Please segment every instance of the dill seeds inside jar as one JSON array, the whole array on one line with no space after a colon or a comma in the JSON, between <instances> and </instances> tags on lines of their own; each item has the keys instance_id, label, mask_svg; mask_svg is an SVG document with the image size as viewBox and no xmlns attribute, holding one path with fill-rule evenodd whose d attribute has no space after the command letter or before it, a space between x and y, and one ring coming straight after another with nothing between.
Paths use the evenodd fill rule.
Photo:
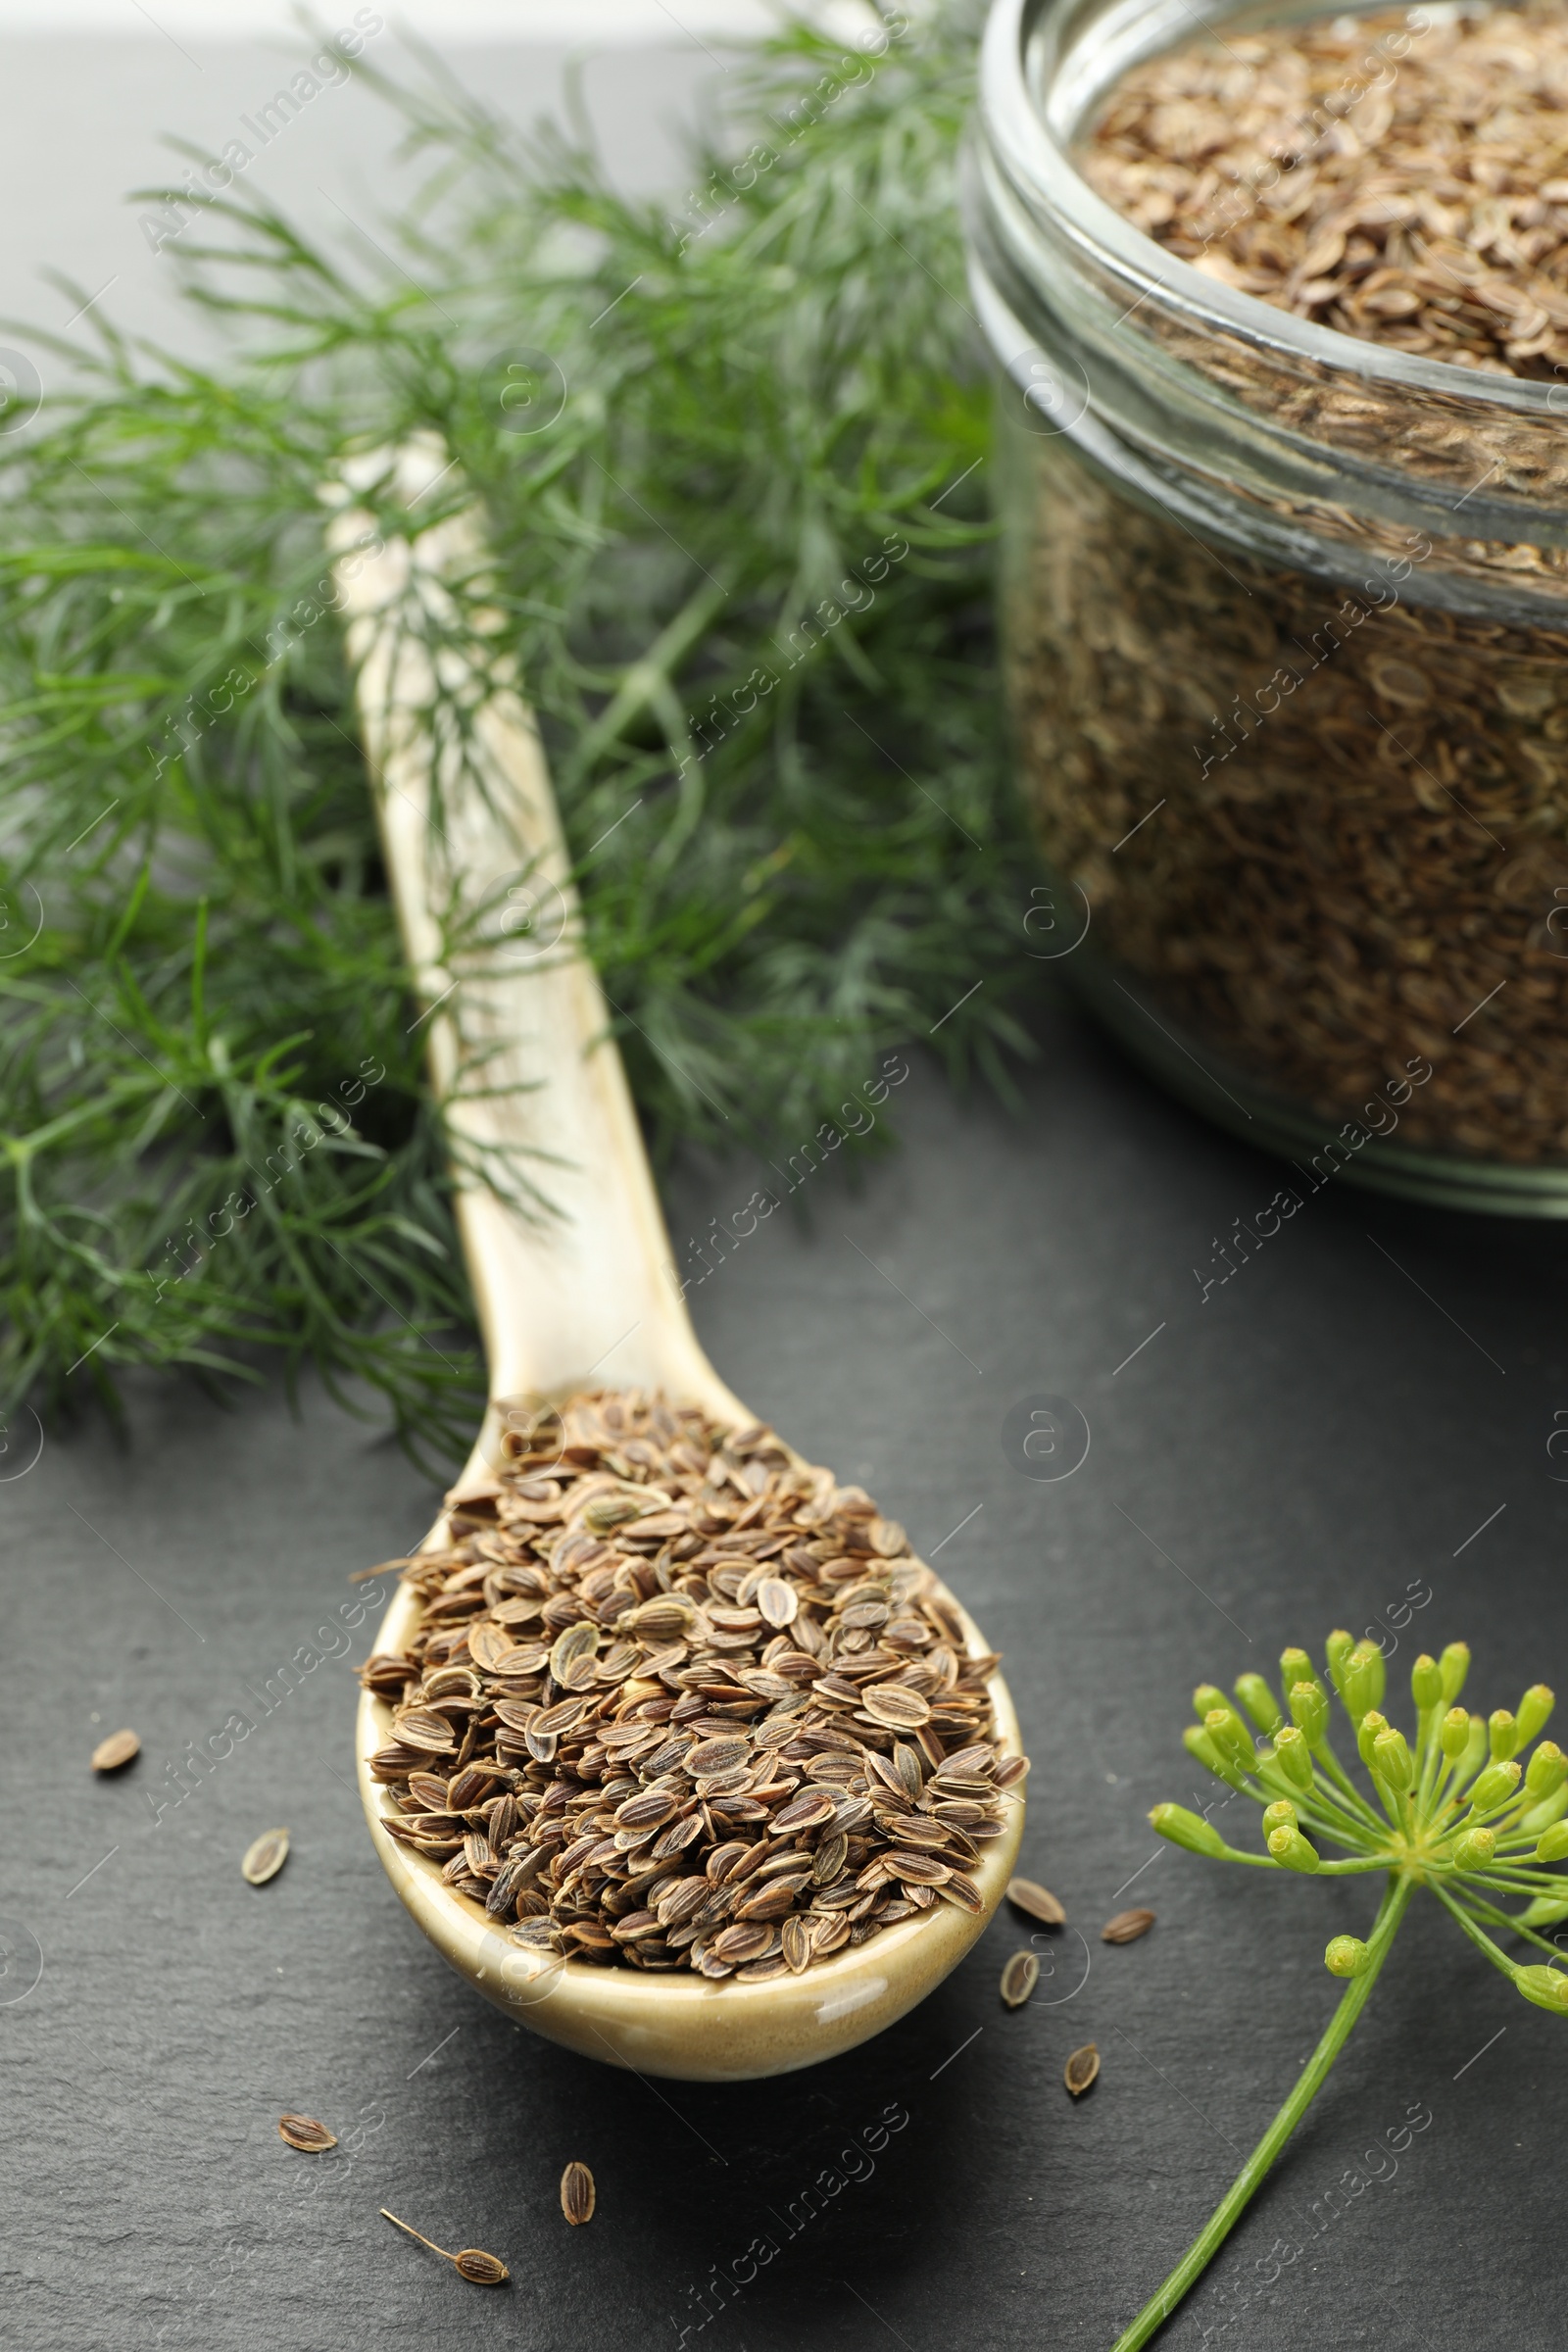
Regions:
<instances>
[{"instance_id":1,"label":"dill seeds inside jar","mask_svg":"<svg viewBox=\"0 0 1568 2352\"><path fill-rule=\"evenodd\" d=\"M994 284L1056 390L1032 408L1013 327L992 326L1004 389L1006 673L1025 793L1048 865L1061 969L1141 1060L1205 1111L1296 1158L1306 1182L1278 1197L1246 1252L1336 1173L1469 1204L1547 1212L1568 1198L1568 147L1563 128L1568 19L1531 0L1522 7L1215 26L1097 82L1095 20L1081 12L1037 90L1005 44L988 54L986 111L1000 122L1026 110L1041 159L1017 139L993 142L988 162L1039 226ZM982 283L1007 234L981 182L970 238ZM1078 121L1048 105L1070 87L1103 93ZM1091 189L1144 235L1111 243Z\"/></svg>"}]
</instances>

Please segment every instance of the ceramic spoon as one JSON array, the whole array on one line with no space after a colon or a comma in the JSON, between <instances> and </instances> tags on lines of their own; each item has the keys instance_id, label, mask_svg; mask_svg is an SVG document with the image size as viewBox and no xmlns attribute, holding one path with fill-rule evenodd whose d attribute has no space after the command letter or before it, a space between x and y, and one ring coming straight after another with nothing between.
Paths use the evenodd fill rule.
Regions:
<instances>
[{"instance_id":1,"label":"ceramic spoon","mask_svg":"<svg viewBox=\"0 0 1568 2352\"><path fill-rule=\"evenodd\" d=\"M418 530L417 511L447 470L443 446L425 438L347 465L329 528L387 866L415 987L426 1010L432 1079L447 1103L459 1176L457 1217L484 1339L492 1403L455 1497L492 1478L507 1413L596 1388L656 1389L735 1428L758 1420L710 1367L694 1334L669 1264L671 1251L598 978L578 947L578 907L538 733L501 660L482 677L455 652L429 649L451 605L447 581L483 578L483 529L472 509ZM409 1912L459 1973L519 2023L581 2053L660 2077L737 2081L806 2067L863 2041L907 2012L950 1973L983 1932L1011 1875L1023 1823L1022 1784L1005 1806L1005 1828L971 1868L984 1907L974 1916L943 1901L801 1973L751 1984L566 1960L523 1948L442 1882L438 1866L388 1836L368 1758L390 1739L390 1707L368 1692L360 1704L357 1742L362 1798L379 1857ZM473 710L466 771L431 723L432 657ZM380 540L352 496L389 478L410 531ZM490 911L457 971L443 961L443 921L455 906ZM418 1596L403 1587L387 1610L376 1647L397 1652L416 1635ZM1000 1674L988 1683L1001 1753L1020 1753L1015 1712ZM525 1187L536 1184L554 1213L528 1212ZM450 1541L444 1513L422 1548L445 1548ZM970 1654L988 1646L959 1607Z\"/></svg>"}]
</instances>

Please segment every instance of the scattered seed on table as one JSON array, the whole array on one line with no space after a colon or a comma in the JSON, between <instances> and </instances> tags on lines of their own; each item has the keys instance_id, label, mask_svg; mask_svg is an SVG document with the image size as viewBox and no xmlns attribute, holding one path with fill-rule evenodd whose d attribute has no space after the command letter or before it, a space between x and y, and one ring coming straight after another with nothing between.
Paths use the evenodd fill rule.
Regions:
<instances>
[{"instance_id":1,"label":"scattered seed on table","mask_svg":"<svg viewBox=\"0 0 1568 2352\"><path fill-rule=\"evenodd\" d=\"M1124 1944L1140 1938L1155 1924L1155 1914L1150 1909L1134 1908L1116 1914L1106 1922L1101 1933L1101 1939L1107 1943Z\"/></svg>"},{"instance_id":2,"label":"scattered seed on table","mask_svg":"<svg viewBox=\"0 0 1568 2352\"><path fill-rule=\"evenodd\" d=\"M1007 1885L1006 1895L1009 1902L1029 1916L1049 1926L1064 1924L1066 1917L1064 1908L1057 1898L1042 1886L1022 1878L1015 1878Z\"/></svg>"},{"instance_id":3,"label":"scattered seed on table","mask_svg":"<svg viewBox=\"0 0 1568 2352\"><path fill-rule=\"evenodd\" d=\"M1068 2091L1075 2099L1081 2097L1095 2082L1100 2071L1101 2062L1097 2044L1090 2043L1074 2051L1066 2062L1063 2079Z\"/></svg>"},{"instance_id":4,"label":"scattered seed on table","mask_svg":"<svg viewBox=\"0 0 1568 2352\"><path fill-rule=\"evenodd\" d=\"M460 2275L469 2281L489 2286L497 2286L508 2282L511 2277L507 2266L492 2254L478 2248L464 2248L454 2253L440 2247L383 2207L381 2214L402 2230L454 2265Z\"/></svg>"},{"instance_id":5,"label":"scattered seed on table","mask_svg":"<svg viewBox=\"0 0 1568 2352\"><path fill-rule=\"evenodd\" d=\"M338 2144L336 2136L320 2122L301 2115L285 2113L278 2120L277 2128L280 2135L289 2146L306 2153L325 2152Z\"/></svg>"},{"instance_id":6,"label":"scattered seed on table","mask_svg":"<svg viewBox=\"0 0 1568 2352\"><path fill-rule=\"evenodd\" d=\"M459 2274L471 2282L489 2285L497 2285L507 2282L510 2277L507 2267L496 2257L479 2248L461 2249L452 2259Z\"/></svg>"},{"instance_id":7,"label":"scattered seed on table","mask_svg":"<svg viewBox=\"0 0 1568 2352\"><path fill-rule=\"evenodd\" d=\"M573 2160L566 2167L562 2178L560 2194L563 2211L567 2222L575 2227L585 2224L592 2218L596 2203L596 2188L593 2175L586 2165Z\"/></svg>"},{"instance_id":8,"label":"scattered seed on table","mask_svg":"<svg viewBox=\"0 0 1568 2352\"><path fill-rule=\"evenodd\" d=\"M98 1744L92 1752L90 1762L92 1771L102 1774L117 1772L132 1761L140 1752L140 1740L134 1731L125 1729L109 1736Z\"/></svg>"},{"instance_id":9,"label":"scattered seed on table","mask_svg":"<svg viewBox=\"0 0 1568 2352\"><path fill-rule=\"evenodd\" d=\"M244 1878L253 1886L261 1886L274 1877L281 1868L289 1853L289 1834L287 1828L278 1828L265 1833L253 1842L244 1855L241 1866Z\"/></svg>"},{"instance_id":10,"label":"scattered seed on table","mask_svg":"<svg viewBox=\"0 0 1568 2352\"><path fill-rule=\"evenodd\" d=\"M1021 1950L1011 1955L1004 1969L1001 1980L1001 1995L1005 2005L1013 2009L1026 2002L1035 1987L1039 1974L1039 1958L1031 1951Z\"/></svg>"}]
</instances>

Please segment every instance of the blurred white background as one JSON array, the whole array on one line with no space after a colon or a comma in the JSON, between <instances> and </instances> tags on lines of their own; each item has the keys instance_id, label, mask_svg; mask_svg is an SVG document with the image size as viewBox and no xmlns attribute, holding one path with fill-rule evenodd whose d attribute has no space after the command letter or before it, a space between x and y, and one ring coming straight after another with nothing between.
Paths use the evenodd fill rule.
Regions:
<instances>
[{"instance_id":1,"label":"blurred white background","mask_svg":"<svg viewBox=\"0 0 1568 2352\"><path fill-rule=\"evenodd\" d=\"M396 118L362 86L325 84L265 143L243 130L321 47L319 33L377 24L363 48L365 63L402 79L418 72L404 33L435 50L450 70L491 108L525 125L559 107L568 67L576 61L589 115L613 176L623 185L652 188L679 175L677 121L704 82L722 87L725 37L763 29L776 16L761 0L412 0L378 10L335 0L310 12L318 37L283 0L0 0L0 110L8 168L8 233L0 245L0 328L6 342L34 353L46 382L60 364L27 342L27 326L80 335L96 316L191 350L204 330L174 304L171 249L157 251L145 224L154 208L125 200L130 190L178 180L184 167L165 142L172 134L214 153L237 137L256 152L246 182L320 238L371 233L409 181L396 160ZM47 282L50 270L73 281L72 293ZM849 24L864 24L863 10L844 8Z\"/></svg>"}]
</instances>

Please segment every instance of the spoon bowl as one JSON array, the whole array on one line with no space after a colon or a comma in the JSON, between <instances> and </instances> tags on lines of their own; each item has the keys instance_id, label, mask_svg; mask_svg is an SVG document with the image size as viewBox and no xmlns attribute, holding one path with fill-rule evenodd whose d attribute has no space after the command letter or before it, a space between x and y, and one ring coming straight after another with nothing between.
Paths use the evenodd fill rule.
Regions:
<instances>
[{"instance_id":1,"label":"spoon bowl","mask_svg":"<svg viewBox=\"0 0 1568 2352\"><path fill-rule=\"evenodd\" d=\"M537 731L503 657L481 662L453 647L500 630L483 604L488 557L476 513L458 500L443 445L424 437L346 463L328 529L387 867L453 1151L457 1213L496 1399L563 1400L597 1386L657 1391L734 1429L757 1421L708 1363L686 1314L633 1106L596 975L582 949L576 894ZM361 1700L356 1744L361 1791L375 1849L407 1910L454 1968L497 2007L552 2041L641 2074L689 2080L735 2081L791 2071L842 2053L897 2021L948 1976L986 1929L1011 1875L1023 1827L1023 1783L1010 1791L1004 1827L969 1870L982 1901L975 1913L943 1901L796 1974L748 1983L580 1961L522 1946L443 1882L439 1866L390 1836L370 1759L391 1738L392 1708L368 1690ZM456 1494L492 1472L508 1407L493 1401ZM419 1623L419 1594L403 1586L386 1612L379 1646L404 1650ZM1021 1754L1017 1718L1001 1675L987 1681L999 1755ZM444 484L449 509L416 530L401 518ZM989 1648L955 1595L933 1581L956 1611L971 1657ZM446 1549L451 1536L445 1511L420 1549ZM466 713L461 729L440 723L456 702ZM465 603L469 634L453 628ZM382 523L358 499L373 496Z\"/></svg>"},{"instance_id":2,"label":"spoon bowl","mask_svg":"<svg viewBox=\"0 0 1568 2352\"><path fill-rule=\"evenodd\" d=\"M1003 1836L989 1842L971 1874L983 1896L983 1911L975 1916L943 1902L796 1975L761 1983L710 1982L688 1972L655 1976L523 1948L442 1882L439 1865L395 1840L382 1825L382 1790L371 1775L369 1759L391 1737L391 1707L368 1691L361 1701L357 1738L361 1788L375 1847L398 1894L416 1923L457 1971L513 2020L577 2052L651 2076L705 2081L733 2081L788 2072L839 2054L897 2022L951 1973L984 1931L1013 1872L1022 1825L1022 1797L1011 1806ZM418 1620L418 1595L404 1588L389 1607L381 1639L388 1649L404 1648ZM988 1683L1000 1753L1020 1753L1017 1722L1001 1675ZM971 1654L985 1645L960 1605L959 1613Z\"/></svg>"}]
</instances>

